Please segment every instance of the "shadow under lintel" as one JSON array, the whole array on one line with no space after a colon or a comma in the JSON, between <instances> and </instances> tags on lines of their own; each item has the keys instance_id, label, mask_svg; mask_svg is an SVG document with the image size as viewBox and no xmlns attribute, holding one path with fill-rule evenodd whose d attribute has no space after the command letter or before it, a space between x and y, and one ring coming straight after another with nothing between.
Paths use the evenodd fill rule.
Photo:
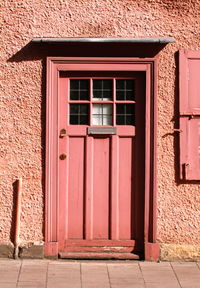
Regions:
<instances>
[{"instance_id":1,"label":"shadow under lintel","mask_svg":"<svg viewBox=\"0 0 200 288\"><path fill-rule=\"evenodd\" d=\"M30 41L28 44L23 47L15 54L6 61L9 62L20 62L25 61L38 60L46 58L47 56L52 57L115 57L127 57L150 58L154 58L166 45L166 43L109 43L111 42L106 43L102 42L98 43L89 43L79 42L75 43L55 42L51 43L39 42L40 43Z\"/></svg>"}]
</instances>

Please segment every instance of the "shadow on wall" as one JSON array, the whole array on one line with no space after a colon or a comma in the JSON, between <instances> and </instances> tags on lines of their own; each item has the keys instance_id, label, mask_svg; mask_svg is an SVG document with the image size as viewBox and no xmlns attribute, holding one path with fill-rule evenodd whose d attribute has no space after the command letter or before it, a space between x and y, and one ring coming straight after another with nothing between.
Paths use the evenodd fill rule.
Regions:
<instances>
[{"instance_id":1,"label":"shadow on wall","mask_svg":"<svg viewBox=\"0 0 200 288\"><path fill-rule=\"evenodd\" d=\"M117 42L111 43L113 42L67 42L30 42L20 50L14 55L8 59L8 62L16 62L36 60L44 59L48 56L51 57L55 56L72 57L142 57L142 58L146 57L153 58L165 47L167 43L147 43L138 43L140 42L132 43L128 42L124 43Z\"/></svg>"}]
</instances>

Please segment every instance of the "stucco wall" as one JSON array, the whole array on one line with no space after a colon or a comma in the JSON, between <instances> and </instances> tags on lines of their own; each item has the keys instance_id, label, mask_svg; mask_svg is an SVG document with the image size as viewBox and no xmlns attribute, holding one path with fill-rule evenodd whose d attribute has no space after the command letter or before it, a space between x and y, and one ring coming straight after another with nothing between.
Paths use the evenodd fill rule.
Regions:
<instances>
[{"instance_id":1,"label":"stucco wall","mask_svg":"<svg viewBox=\"0 0 200 288\"><path fill-rule=\"evenodd\" d=\"M199 33L200 29L200 0L142 0L138 1L120 0L39 0L32 1L20 0L5 0L0 2L0 22L1 36L0 71L1 75L0 90L1 101L0 106L0 198L0 242L9 242L13 236L14 217L13 212L13 183L18 175L23 177L23 193L21 227L21 240L26 242L43 240L44 177L42 159L44 159L44 141L45 133L44 129L45 113L44 82L45 76L42 72L42 59L36 55L23 57L23 48L32 38L39 37L171 37L176 38L176 43L168 45L159 55L158 86L158 224L158 241L162 243L191 244L198 244L200 232L200 182L194 183L181 184L176 177L175 168L177 164L177 134L172 134L174 126L174 116L177 116L177 83L175 77L177 70L177 66L175 53L180 49L200 49Z\"/></svg>"}]
</instances>

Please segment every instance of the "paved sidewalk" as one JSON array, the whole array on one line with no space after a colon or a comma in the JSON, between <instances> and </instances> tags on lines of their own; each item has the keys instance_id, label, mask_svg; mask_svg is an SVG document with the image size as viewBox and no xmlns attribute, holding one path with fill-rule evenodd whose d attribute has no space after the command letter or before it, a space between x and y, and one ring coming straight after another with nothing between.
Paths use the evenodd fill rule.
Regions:
<instances>
[{"instance_id":1,"label":"paved sidewalk","mask_svg":"<svg viewBox=\"0 0 200 288\"><path fill-rule=\"evenodd\" d=\"M33 260L21 260L23 261L10 260L4 259L6 260L0 260L0 288L12 288L16 287L25 288L42 288L46 287L51 288L128 288L180 288L200 288L200 262L163 262L159 263L132 261L123 262L115 261L69 261Z\"/></svg>"}]
</instances>

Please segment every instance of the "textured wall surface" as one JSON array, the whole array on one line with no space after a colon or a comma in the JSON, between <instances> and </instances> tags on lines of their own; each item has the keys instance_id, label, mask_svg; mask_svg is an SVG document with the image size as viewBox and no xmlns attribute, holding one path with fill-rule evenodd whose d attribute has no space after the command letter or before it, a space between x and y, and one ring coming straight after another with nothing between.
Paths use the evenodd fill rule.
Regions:
<instances>
[{"instance_id":1,"label":"textured wall surface","mask_svg":"<svg viewBox=\"0 0 200 288\"><path fill-rule=\"evenodd\" d=\"M44 178L44 162L45 112L45 74L43 70L43 59L34 53L27 55L23 49L32 38L41 37L174 37L176 42L165 47L159 55L158 90L158 229L158 241L162 243L193 244L199 244L200 226L200 183L179 183L176 178L177 152L177 136L172 134L174 126L174 118L177 114L177 80L175 76L177 72L176 52L180 49L200 49L200 0L74 0L36 0L32 1L22 0L0 0L0 9L1 48L0 57L0 179L0 242L8 242L12 240L14 227L13 200L15 188L13 184L18 176L23 176L23 193L21 227L21 240L26 242L43 240Z\"/></svg>"}]
</instances>

